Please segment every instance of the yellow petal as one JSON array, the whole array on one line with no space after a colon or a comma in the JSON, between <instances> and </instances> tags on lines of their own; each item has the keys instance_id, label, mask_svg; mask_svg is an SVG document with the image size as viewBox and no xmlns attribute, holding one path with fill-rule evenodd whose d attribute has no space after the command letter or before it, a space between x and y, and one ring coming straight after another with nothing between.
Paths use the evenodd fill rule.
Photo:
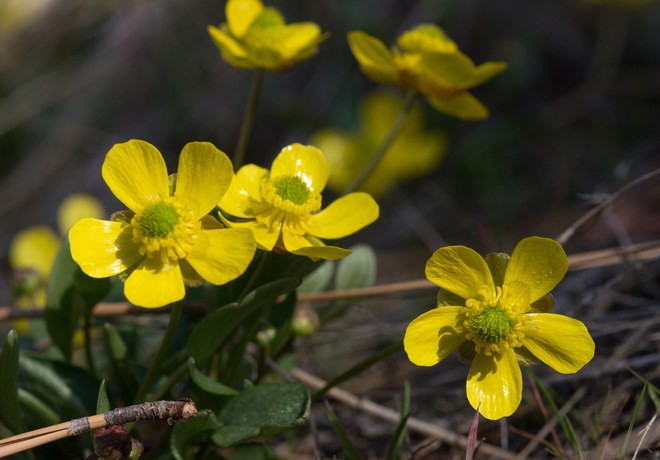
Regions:
<instances>
[{"instance_id":1,"label":"yellow petal","mask_svg":"<svg viewBox=\"0 0 660 460\"><path fill-rule=\"evenodd\" d=\"M227 190L232 180L233 172L231 162L227 156L210 143L206 142L189 142L183 149L180 156L177 174L175 195L185 201L192 212L196 220L207 214L215 207Z\"/></svg>"},{"instance_id":2,"label":"yellow petal","mask_svg":"<svg viewBox=\"0 0 660 460\"><path fill-rule=\"evenodd\" d=\"M480 403L479 413L488 419L495 420L511 415L519 406L522 396L522 376L515 352L509 348L498 357L477 353L469 371L466 386L466 391L468 399L473 408L477 409Z\"/></svg>"},{"instance_id":3,"label":"yellow petal","mask_svg":"<svg viewBox=\"0 0 660 460\"><path fill-rule=\"evenodd\" d=\"M348 42L352 52L359 64L362 71L368 76L379 83L397 85L397 70L393 56L381 40L360 31L353 31L348 33Z\"/></svg>"},{"instance_id":4,"label":"yellow petal","mask_svg":"<svg viewBox=\"0 0 660 460\"><path fill-rule=\"evenodd\" d=\"M568 264L568 259L561 245L552 239L537 237L529 237L520 241L514 250L506 270L504 281L505 285L514 281L522 282L529 287L530 302L534 302L552 290L561 280L567 272Z\"/></svg>"},{"instance_id":5,"label":"yellow petal","mask_svg":"<svg viewBox=\"0 0 660 460\"><path fill-rule=\"evenodd\" d=\"M500 73L506 70L508 66L505 62L494 61L492 62L487 62L480 65L475 69L474 77L469 87L473 87L481 84L489 80Z\"/></svg>"},{"instance_id":6,"label":"yellow petal","mask_svg":"<svg viewBox=\"0 0 660 460\"><path fill-rule=\"evenodd\" d=\"M317 214L310 216L308 233L318 238L331 239L336 239L344 237L354 233L373 222L379 217L379 208L376 202L369 194L361 192L356 192L344 196L336 200L325 209Z\"/></svg>"},{"instance_id":7,"label":"yellow petal","mask_svg":"<svg viewBox=\"0 0 660 460\"><path fill-rule=\"evenodd\" d=\"M464 89L468 88L475 77L476 68L473 63L469 58L459 51L449 53L426 53L422 55L419 68L423 69L423 79L429 79L439 86L446 88L451 88Z\"/></svg>"},{"instance_id":8,"label":"yellow petal","mask_svg":"<svg viewBox=\"0 0 660 460\"><path fill-rule=\"evenodd\" d=\"M312 246L304 247L291 252L294 254L308 257L313 260L321 259L328 260L339 260L349 255L353 252L350 250L334 246L329 246L325 245L321 246L314 245Z\"/></svg>"},{"instance_id":9,"label":"yellow petal","mask_svg":"<svg viewBox=\"0 0 660 460\"><path fill-rule=\"evenodd\" d=\"M225 12L228 26L232 34L237 37L242 37L256 18L264 8L260 0L229 0L226 5Z\"/></svg>"},{"instance_id":10,"label":"yellow petal","mask_svg":"<svg viewBox=\"0 0 660 460\"><path fill-rule=\"evenodd\" d=\"M526 348L540 360L562 374L575 373L593 358L595 349L594 342L584 324L577 320L562 315L547 313L533 313L525 315L522 331L525 335L521 341Z\"/></svg>"},{"instance_id":11,"label":"yellow petal","mask_svg":"<svg viewBox=\"0 0 660 460\"><path fill-rule=\"evenodd\" d=\"M185 295L185 287L179 263L164 265L157 259L152 259L147 257L143 261L130 275L125 282L124 293L129 302L135 305L147 308L158 308L183 299Z\"/></svg>"},{"instance_id":12,"label":"yellow petal","mask_svg":"<svg viewBox=\"0 0 660 460\"><path fill-rule=\"evenodd\" d=\"M476 298L479 290L485 287L491 292L495 291L493 280L487 265L483 258L473 250L464 246L449 246L438 249L427 262L425 272L428 279L440 287L464 299Z\"/></svg>"},{"instance_id":13,"label":"yellow petal","mask_svg":"<svg viewBox=\"0 0 660 460\"><path fill-rule=\"evenodd\" d=\"M114 195L131 210L137 210L150 199L157 198L163 199L169 196L168 174L165 162L161 154L153 145L141 140L131 140L125 143L114 145L108 153L102 167L102 176Z\"/></svg>"},{"instance_id":14,"label":"yellow petal","mask_svg":"<svg viewBox=\"0 0 660 460\"><path fill-rule=\"evenodd\" d=\"M240 222L232 222L226 219L221 214L220 216L221 220L229 227L236 228L242 228L249 229L253 234L259 249L270 251L273 249L280 236L282 223L273 227L267 226L256 221Z\"/></svg>"},{"instance_id":15,"label":"yellow petal","mask_svg":"<svg viewBox=\"0 0 660 460\"><path fill-rule=\"evenodd\" d=\"M217 285L224 284L240 276L247 268L253 258L256 247L254 236L250 230L243 228L229 228L227 229L210 230L200 232L194 246L185 259L205 280Z\"/></svg>"},{"instance_id":16,"label":"yellow petal","mask_svg":"<svg viewBox=\"0 0 660 460\"><path fill-rule=\"evenodd\" d=\"M116 275L125 271L140 260L139 244L132 241L132 232L130 226L119 222L101 220L90 218L85 218L77 222L69 233L69 238L72 257L80 266L83 272L94 278L101 278Z\"/></svg>"},{"instance_id":17,"label":"yellow petal","mask_svg":"<svg viewBox=\"0 0 660 460\"><path fill-rule=\"evenodd\" d=\"M419 316L410 323L406 330L403 342L405 350L411 363L421 366L431 366L436 364L447 356L457 347L465 341L463 334L459 333L460 326L458 316L463 307L455 306L441 306Z\"/></svg>"},{"instance_id":18,"label":"yellow petal","mask_svg":"<svg viewBox=\"0 0 660 460\"><path fill-rule=\"evenodd\" d=\"M208 26L207 30L213 41L220 51L224 60L234 67L245 69L254 68L255 66L254 62L250 59L244 47L223 30L213 26Z\"/></svg>"},{"instance_id":19,"label":"yellow petal","mask_svg":"<svg viewBox=\"0 0 660 460\"><path fill-rule=\"evenodd\" d=\"M48 278L54 260L59 246L59 239L55 233L48 227L44 226L33 226L21 231L11 240L9 251L9 260L10 264L14 270L29 269L33 269L44 279Z\"/></svg>"},{"instance_id":20,"label":"yellow petal","mask_svg":"<svg viewBox=\"0 0 660 460\"><path fill-rule=\"evenodd\" d=\"M249 164L240 168L233 178L230 187L220 201L218 205L222 210L236 217L255 217L255 210L259 208L261 204L260 184L262 179L268 174L267 170L253 164Z\"/></svg>"},{"instance_id":21,"label":"yellow petal","mask_svg":"<svg viewBox=\"0 0 660 460\"><path fill-rule=\"evenodd\" d=\"M99 200L93 196L87 194L79 193L68 196L59 207L57 215L58 225L61 234L65 235L74 224L79 220L87 217L101 219L105 216L105 211L103 206Z\"/></svg>"},{"instance_id":22,"label":"yellow petal","mask_svg":"<svg viewBox=\"0 0 660 460\"><path fill-rule=\"evenodd\" d=\"M312 192L321 193L327 182L329 171L328 163L323 154L319 149L313 146L306 146L299 144L293 144L283 148L273 162L270 174L271 180L280 176L297 176L303 181Z\"/></svg>"},{"instance_id":23,"label":"yellow petal","mask_svg":"<svg viewBox=\"0 0 660 460\"><path fill-rule=\"evenodd\" d=\"M462 92L457 95L449 98L428 96L428 101L432 107L439 111L463 120L482 120L488 118L489 114L488 109L477 99L468 92Z\"/></svg>"},{"instance_id":24,"label":"yellow petal","mask_svg":"<svg viewBox=\"0 0 660 460\"><path fill-rule=\"evenodd\" d=\"M318 24L311 22L290 24L285 27L281 43L278 44L282 51L283 56L288 59L293 58L297 60L304 59L313 53L321 35L321 30Z\"/></svg>"}]
</instances>

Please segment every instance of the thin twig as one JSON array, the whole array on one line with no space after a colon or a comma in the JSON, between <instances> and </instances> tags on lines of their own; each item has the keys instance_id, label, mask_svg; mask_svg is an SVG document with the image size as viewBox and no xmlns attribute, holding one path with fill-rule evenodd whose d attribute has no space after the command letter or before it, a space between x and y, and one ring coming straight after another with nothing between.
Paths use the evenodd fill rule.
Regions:
<instances>
[{"instance_id":1,"label":"thin twig","mask_svg":"<svg viewBox=\"0 0 660 460\"><path fill-rule=\"evenodd\" d=\"M660 175L660 167L639 177L625 185L615 192L611 194L597 205L582 216L559 235L556 239L560 244L564 245L575 232L575 231L600 212L611 204L615 200L631 189L648 180Z\"/></svg>"},{"instance_id":2,"label":"thin twig","mask_svg":"<svg viewBox=\"0 0 660 460\"><path fill-rule=\"evenodd\" d=\"M97 415L77 419L24 433L0 440L0 458L20 452L71 436L76 436L95 429L135 422L151 420L166 420L170 424L176 421L187 420L197 415L197 410L193 401L189 400L179 401L159 401L146 403L120 408Z\"/></svg>"},{"instance_id":3,"label":"thin twig","mask_svg":"<svg viewBox=\"0 0 660 460\"><path fill-rule=\"evenodd\" d=\"M380 405L364 398L360 398L345 390L335 387L326 392L328 396L354 409L359 410L381 419L389 421L395 424L399 422L400 416L398 412ZM406 426L409 430L438 439L446 443L466 449L469 442L468 438L433 424L414 417L409 417ZM292 373L294 377L317 391L326 386L327 382L299 368L295 368ZM480 451L492 457L499 457L511 460L515 456L510 452L483 442L480 446Z\"/></svg>"}]
</instances>

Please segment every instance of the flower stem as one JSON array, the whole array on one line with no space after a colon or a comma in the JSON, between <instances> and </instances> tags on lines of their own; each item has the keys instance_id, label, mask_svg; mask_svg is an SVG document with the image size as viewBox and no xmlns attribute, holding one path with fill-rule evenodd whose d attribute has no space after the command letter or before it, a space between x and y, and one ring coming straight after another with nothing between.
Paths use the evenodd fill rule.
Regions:
<instances>
[{"instance_id":1,"label":"flower stem","mask_svg":"<svg viewBox=\"0 0 660 460\"><path fill-rule=\"evenodd\" d=\"M359 189L376 168L400 132L409 113L412 108L417 95L417 91L410 91L406 96L399 113L389 133L367 166L346 190L345 194L351 193Z\"/></svg>"},{"instance_id":2,"label":"flower stem","mask_svg":"<svg viewBox=\"0 0 660 460\"><path fill-rule=\"evenodd\" d=\"M251 132L257 105L260 95L264 72L264 70L260 68L256 69L256 70L253 78L245 114L241 126L239 138L236 150L234 154L233 163L235 171L242 166L244 162L248 143Z\"/></svg>"},{"instance_id":3,"label":"flower stem","mask_svg":"<svg viewBox=\"0 0 660 460\"><path fill-rule=\"evenodd\" d=\"M88 368L93 372L96 372L96 370L91 344L91 329L92 315L89 311L84 317L83 329L85 354Z\"/></svg>"},{"instance_id":4,"label":"flower stem","mask_svg":"<svg viewBox=\"0 0 660 460\"><path fill-rule=\"evenodd\" d=\"M144 402L147 393L156 376L165 357L169 350L169 346L171 342L180 320L183 308L183 302L180 301L173 304L169 323L158 350L152 361L145 377L134 399L135 404Z\"/></svg>"}]
</instances>

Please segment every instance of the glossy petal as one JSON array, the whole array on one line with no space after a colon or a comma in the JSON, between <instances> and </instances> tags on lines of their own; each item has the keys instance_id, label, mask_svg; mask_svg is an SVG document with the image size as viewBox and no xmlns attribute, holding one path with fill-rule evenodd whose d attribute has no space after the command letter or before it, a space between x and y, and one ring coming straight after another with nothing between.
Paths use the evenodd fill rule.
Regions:
<instances>
[{"instance_id":1,"label":"glossy petal","mask_svg":"<svg viewBox=\"0 0 660 460\"><path fill-rule=\"evenodd\" d=\"M319 238L330 239L336 239L344 237L354 233L373 222L379 217L379 208L376 202L368 193L356 192L343 196L335 201L322 211L310 217L308 233Z\"/></svg>"},{"instance_id":2,"label":"glossy petal","mask_svg":"<svg viewBox=\"0 0 660 460\"><path fill-rule=\"evenodd\" d=\"M228 26L232 34L237 37L242 37L246 32L254 21L264 8L260 0L229 0L226 5L225 12Z\"/></svg>"},{"instance_id":3,"label":"glossy petal","mask_svg":"<svg viewBox=\"0 0 660 460\"><path fill-rule=\"evenodd\" d=\"M290 251L294 254L308 257L312 259L337 260L341 259L351 254L351 250L346 249L334 246L320 245L311 245L313 246L302 247L294 251Z\"/></svg>"},{"instance_id":4,"label":"glossy petal","mask_svg":"<svg viewBox=\"0 0 660 460\"><path fill-rule=\"evenodd\" d=\"M80 266L83 272L94 278L102 278L120 274L137 263L142 257L139 252L139 244L132 241L132 235L131 226L118 222L101 220L90 218L85 218L76 223L69 233L69 238L72 257Z\"/></svg>"},{"instance_id":5,"label":"glossy petal","mask_svg":"<svg viewBox=\"0 0 660 460\"><path fill-rule=\"evenodd\" d=\"M260 188L261 179L268 175L268 170L252 164L248 164L240 168L233 178L230 187L220 201L218 205L222 210L236 217L254 217L256 209L261 201Z\"/></svg>"},{"instance_id":6,"label":"glossy petal","mask_svg":"<svg viewBox=\"0 0 660 460\"><path fill-rule=\"evenodd\" d=\"M520 241L514 250L506 270L504 285L518 280L529 287L530 302L534 302L549 292L559 283L566 273L568 266L568 260L562 246L551 238L529 237Z\"/></svg>"},{"instance_id":7,"label":"glossy petal","mask_svg":"<svg viewBox=\"0 0 660 460\"><path fill-rule=\"evenodd\" d=\"M485 287L494 293L495 287L488 266L482 257L472 249L464 246L449 246L438 249L427 262L425 272L428 279L440 287L464 299L469 299L477 296L479 290Z\"/></svg>"},{"instance_id":8,"label":"glossy petal","mask_svg":"<svg viewBox=\"0 0 660 460\"><path fill-rule=\"evenodd\" d=\"M428 101L432 107L439 111L463 120L482 120L488 118L489 114L488 109L477 99L469 93L463 92L455 96L447 98L441 97L428 96Z\"/></svg>"},{"instance_id":9,"label":"glossy petal","mask_svg":"<svg viewBox=\"0 0 660 460\"><path fill-rule=\"evenodd\" d=\"M131 210L136 211L149 200L153 198L159 198L163 199L169 196L168 174L165 162L161 154L153 145L141 140L131 140L125 143L114 145L108 153L102 167L102 176L114 195Z\"/></svg>"},{"instance_id":10,"label":"glossy petal","mask_svg":"<svg viewBox=\"0 0 660 460\"><path fill-rule=\"evenodd\" d=\"M207 30L213 41L220 51L224 60L234 67L246 69L255 67L255 63L251 60L243 46L223 30L213 26L208 26Z\"/></svg>"},{"instance_id":11,"label":"glossy petal","mask_svg":"<svg viewBox=\"0 0 660 460\"><path fill-rule=\"evenodd\" d=\"M273 162L271 168L270 177L275 178L281 176L298 176L308 187L312 192L321 193L327 182L329 171L328 163L323 154L319 149L313 146L306 146L299 144L293 144L283 148Z\"/></svg>"},{"instance_id":12,"label":"glossy petal","mask_svg":"<svg viewBox=\"0 0 660 460\"><path fill-rule=\"evenodd\" d=\"M125 282L124 293L129 302L135 305L147 308L158 308L183 299L185 295L185 288L181 270L178 264L164 265L158 261L147 257L130 275Z\"/></svg>"},{"instance_id":13,"label":"glossy petal","mask_svg":"<svg viewBox=\"0 0 660 460\"><path fill-rule=\"evenodd\" d=\"M368 76L379 83L396 85L397 81L397 69L392 54L383 43L383 42L361 31L353 31L348 33L348 42L352 52L359 64L362 71Z\"/></svg>"},{"instance_id":14,"label":"glossy petal","mask_svg":"<svg viewBox=\"0 0 660 460\"><path fill-rule=\"evenodd\" d=\"M255 239L251 231L243 228L231 228L205 231L200 232L194 246L185 259L205 280L217 285L224 284L240 276L246 269L252 260L256 249Z\"/></svg>"},{"instance_id":15,"label":"glossy petal","mask_svg":"<svg viewBox=\"0 0 660 460\"><path fill-rule=\"evenodd\" d=\"M561 315L546 313L532 313L525 316L526 320L522 329L525 336L521 341L526 348L540 360L558 372L566 374L576 372L593 358L595 347L594 342L584 324L577 320Z\"/></svg>"},{"instance_id":16,"label":"glossy petal","mask_svg":"<svg viewBox=\"0 0 660 460\"><path fill-rule=\"evenodd\" d=\"M105 210L102 204L98 199L91 195L80 193L69 195L62 203L58 209L57 217L59 230L62 235L66 234L73 225L79 220L87 217L101 219L105 217Z\"/></svg>"},{"instance_id":17,"label":"glossy petal","mask_svg":"<svg viewBox=\"0 0 660 460\"><path fill-rule=\"evenodd\" d=\"M190 142L184 147L179 158L179 162L177 174L175 195L185 201L192 212L196 221L213 210L231 184L233 173L231 162L227 156L210 143L206 142Z\"/></svg>"},{"instance_id":18,"label":"glossy petal","mask_svg":"<svg viewBox=\"0 0 660 460\"><path fill-rule=\"evenodd\" d=\"M421 366L431 366L436 364L446 357L457 347L465 341L465 337L459 331L461 327L458 317L463 307L455 306L442 306L422 314L410 323L406 330L403 342L405 350L411 363Z\"/></svg>"},{"instance_id":19,"label":"glossy petal","mask_svg":"<svg viewBox=\"0 0 660 460\"><path fill-rule=\"evenodd\" d=\"M474 78L476 69L472 61L461 52L457 51L452 53L427 53L422 56L420 66L423 70L423 76L437 82L438 85L449 88L467 89Z\"/></svg>"},{"instance_id":20,"label":"glossy petal","mask_svg":"<svg viewBox=\"0 0 660 460\"><path fill-rule=\"evenodd\" d=\"M288 252L292 252L304 248L309 247L314 245L308 239L301 235L297 235L283 229L282 236L282 240L285 248ZM286 229L286 225L282 228Z\"/></svg>"},{"instance_id":21,"label":"glossy petal","mask_svg":"<svg viewBox=\"0 0 660 460\"><path fill-rule=\"evenodd\" d=\"M21 231L12 239L9 250L9 260L10 264L14 270L27 269L34 269L44 280L48 277L59 246L59 238L49 227L43 226L34 226Z\"/></svg>"},{"instance_id":22,"label":"glossy petal","mask_svg":"<svg viewBox=\"0 0 660 460\"><path fill-rule=\"evenodd\" d=\"M494 420L511 415L519 406L522 396L522 376L515 352L509 348L498 357L477 353L471 365L466 384L466 391L469 402L475 410L480 404L479 412L486 418Z\"/></svg>"},{"instance_id":23,"label":"glossy petal","mask_svg":"<svg viewBox=\"0 0 660 460\"><path fill-rule=\"evenodd\" d=\"M240 222L232 222L224 218L220 215L221 220L229 227L236 228L242 228L249 229L253 234L259 249L270 251L272 250L280 237L281 229L281 224L275 228L269 227L256 221Z\"/></svg>"}]
</instances>

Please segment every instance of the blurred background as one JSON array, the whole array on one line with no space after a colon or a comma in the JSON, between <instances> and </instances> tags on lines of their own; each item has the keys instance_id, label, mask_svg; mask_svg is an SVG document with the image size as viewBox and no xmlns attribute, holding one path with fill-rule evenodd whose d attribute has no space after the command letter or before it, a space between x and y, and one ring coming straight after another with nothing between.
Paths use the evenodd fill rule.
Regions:
<instances>
[{"instance_id":1,"label":"blurred background","mask_svg":"<svg viewBox=\"0 0 660 460\"><path fill-rule=\"evenodd\" d=\"M314 132L329 125L350 133L359 130L359 102L377 86L361 74L345 40L348 30L363 30L391 45L401 32L420 23L438 23L474 62L506 61L510 69L473 91L492 113L488 121L468 122L447 118L419 100L426 129L440 134L446 142L443 161L419 178L396 185L380 197L381 219L345 243L370 243L378 255L378 283L421 279L426 259L442 244L466 244L483 253L495 250L510 252L520 238L532 235L555 237L591 207L633 179L660 167L660 1L508 0L493 2L478 0L317 0L313 2L271 0L289 22L314 21L330 34L314 57L279 75L267 72L246 160L267 167L282 147L293 142L307 143ZM0 263L0 304L11 305L8 251L12 236L25 227L41 223L56 228L56 208L70 194L81 191L98 196L109 213L122 209L101 178L102 159L113 144L142 138L160 148L173 172L181 148L189 141L210 141L230 156L235 147L253 72L234 69L223 61L205 28L225 21L223 0L172 0L108 1L0 0ZM630 270L621 267L570 274L558 298L564 312L578 317L593 329L608 311L613 321L630 318L654 322L639 351L659 353L660 331L657 320L658 261L643 266L643 282L615 286L616 293L629 295L598 297L604 283ZM311 339L316 351L306 362L324 376L339 358L344 366L401 335L408 321L434 305L432 291L419 298L361 302L352 318L354 328L332 327ZM660 239L660 180L656 177L629 191L595 221L580 229L566 246L568 254ZM466 400L455 397L463 388L438 395L438 368L421 372L399 357L352 388L387 400L391 388L382 388L383 375L398 372L396 392L405 376L425 382L416 398L437 397L425 410L466 411ZM659 359L651 364L657 377ZM464 368L453 377L464 380ZM329 204L332 191L323 197Z\"/></svg>"}]
</instances>

